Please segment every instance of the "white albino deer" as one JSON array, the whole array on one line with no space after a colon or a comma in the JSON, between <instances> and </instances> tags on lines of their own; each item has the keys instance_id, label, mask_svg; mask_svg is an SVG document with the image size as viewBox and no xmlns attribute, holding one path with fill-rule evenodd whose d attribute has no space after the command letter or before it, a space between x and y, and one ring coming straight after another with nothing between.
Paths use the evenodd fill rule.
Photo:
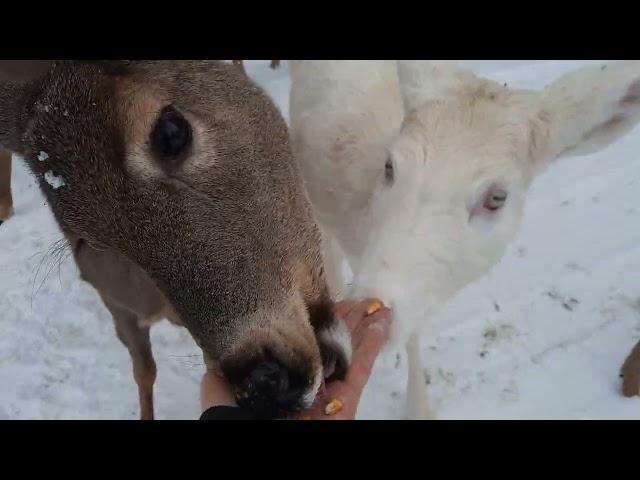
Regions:
<instances>
[{"instance_id":1,"label":"white albino deer","mask_svg":"<svg viewBox=\"0 0 640 480\"><path fill-rule=\"evenodd\" d=\"M514 90L477 76L449 61L291 61L292 86L290 109L292 148L303 170L308 192L325 234L327 265L333 265L334 290L341 285L338 275L341 249L355 274L353 296L371 295L385 299L395 311L394 338L406 344L409 362L407 397L410 419L431 418L420 359L419 333L429 328L430 320L455 293L490 270L499 261L519 227L526 193L535 176L553 159L597 152L629 132L640 120L640 61L631 61L588 67L564 76L541 92Z\"/></svg>"}]
</instances>

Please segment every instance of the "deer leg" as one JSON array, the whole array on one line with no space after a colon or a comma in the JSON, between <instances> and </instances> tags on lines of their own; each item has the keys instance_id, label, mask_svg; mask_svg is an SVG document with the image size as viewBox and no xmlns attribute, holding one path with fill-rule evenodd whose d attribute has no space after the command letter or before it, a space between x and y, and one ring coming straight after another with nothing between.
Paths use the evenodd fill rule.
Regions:
<instances>
[{"instance_id":1,"label":"deer leg","mask_svg":"<svg viewBox=\"0 0 640 480\"><path fill-rule=\"evenodd\" d=\"M244 74L245 76L247 75L246 72L244 65L243 60L232 60L233 65L237 68L238 68L240 72Z\"/></svg>"},{"instance_id":2,"label":"deer leg","mask_svg":"<svg viewBox=\"0 0 640 480\"><path fill-rule=\"evenodd\" d=\"M622 367L621 374L623 377L623 394L628 397L632 397L640 394L640 343L639 341L626 360Z\"/></svg>"},{"instance_id":3,"label":"deer leg","mask_svg":"<svg viewBox=\"0 0 640 480\"><path fill-rule=\"evenodd\" d=\"M421 358L419 344L419 336L413 333L406 345L406 349L408 357L408 372L407 395L407 400L408 418L411 420L430 420L434 418L430 411L428 403L425 380L421 362Z\"/></svg>"},{"instance_id":4,"label":"deer leg","mask_svg":"<svg viewBox=\"0 0 640 480\"><path fill-rule=\"evenodd\" d=\"M134 378L138 388L141 420L154 420L153 388L156 378L156 365L152 353L149 333L150 327L139 327L138 316L118 306L105 302L113 317L118 338L128 348L132 361Z\"/></svg>"},{"instance_id":5,"label":"deer leg","mask_svg":"<svg viewBox=\"0 0 640 480\"><path fill-rule=\"evenodd\" d=\"M12 160L10 152L0 147L0 223L1 223L11 217L14 212L11 188L11 162Z\"/></svg>"},{"instance_id":6,"label":"deer leg","mask_svg":"<svg viewBox=\"0 0 640 480\"><path fill-rule=\"evenodd\" d=\"M270 68L272 69L276 69L280 66L281 60L271 60Z\"/></svg>"}]
</instances>

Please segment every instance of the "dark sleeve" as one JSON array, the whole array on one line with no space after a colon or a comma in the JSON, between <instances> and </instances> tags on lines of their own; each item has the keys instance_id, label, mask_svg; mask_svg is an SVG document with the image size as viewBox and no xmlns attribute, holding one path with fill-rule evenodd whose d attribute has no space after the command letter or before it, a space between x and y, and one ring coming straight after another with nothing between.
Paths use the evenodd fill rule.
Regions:
<instances>
[{"instance_id":1,"label":"dark sleeve","mask_svg":"<svg viewBox=\"0 0 640 480\"><path fill-rule=\"evenodd\" d=\"M216 406L208 409L201 415L200 420L257 420L257 418L251 411L239 407L225 406Z\"/></svg>"}]
</instances>

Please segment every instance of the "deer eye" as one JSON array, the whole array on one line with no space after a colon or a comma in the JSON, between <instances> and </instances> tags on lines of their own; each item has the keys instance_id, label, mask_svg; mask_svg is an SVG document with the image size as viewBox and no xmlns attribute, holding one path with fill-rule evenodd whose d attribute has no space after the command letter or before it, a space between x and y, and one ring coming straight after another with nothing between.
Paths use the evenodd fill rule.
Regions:
<instances>
[{"instance_id":1,"label":"deer eye","mask_svg":"<svg viewBox=\"0 0 640 480\"><path fill-rule=\"evenodd\" d=\"M385 178L385 183L390 186L393 182L394 178L394 169L393 162L391 158L392 157L388 157L385 164L385 170L384 174Z\"/></svg>"},{"instance_id":2,"label":"deer eye","mask_svg":"<svg viewBox=\"0 0 640 480\"><path fill-rule=\"evenodd\" d=\"M163 162L170 164L175 164L183 160L187 155L192 144L193 134L191 125L185 117L172 106L167 106L161 112L155 124L150 136L151 147L154 154Z\"/></svg>"},{"instance_id":3,"label":"deer eye","mask_svg":"<svg viewBox=\"0 0 640 480\"><path fill-rule=\"evenodd\" d=\"M483 205L485 209L493 212L501 209L504 205L506 201L508 195L506 190L499 188L491 188L487 193Z\"/></svg>"}]
</instances>

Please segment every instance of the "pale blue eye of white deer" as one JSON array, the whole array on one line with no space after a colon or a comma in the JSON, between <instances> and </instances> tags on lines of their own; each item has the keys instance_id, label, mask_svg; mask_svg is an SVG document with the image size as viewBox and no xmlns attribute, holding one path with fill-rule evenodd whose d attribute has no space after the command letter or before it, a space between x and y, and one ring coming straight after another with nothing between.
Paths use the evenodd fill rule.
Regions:
<instances>
[{"instance_id":1,"label":"pale blue eye of white deer","mask_svg":"<svg viewBox=\"0 0 640 480\"><path fill-rule=\"evenodd\" d=\"M469 213L469 222L474 221L476 219L480 219L491 222L498 216L508 200L508 192L506 188L498 184L494 183L487 188L483 190L481 194L470 208Z\"/></svg>"},{"instance_id":2,"label":"pale blue eye of white deer","mask_svg":"<svg viewBox=\"0 0 640 480\"><path fill-rule=\"evenodd\" d=\"M507 191L499 187L493 186L485 195L483 205L484 209L491 212L495 212L501 209L504 205L506 201L508 196Z\"/></svg>"}]
</instances>

